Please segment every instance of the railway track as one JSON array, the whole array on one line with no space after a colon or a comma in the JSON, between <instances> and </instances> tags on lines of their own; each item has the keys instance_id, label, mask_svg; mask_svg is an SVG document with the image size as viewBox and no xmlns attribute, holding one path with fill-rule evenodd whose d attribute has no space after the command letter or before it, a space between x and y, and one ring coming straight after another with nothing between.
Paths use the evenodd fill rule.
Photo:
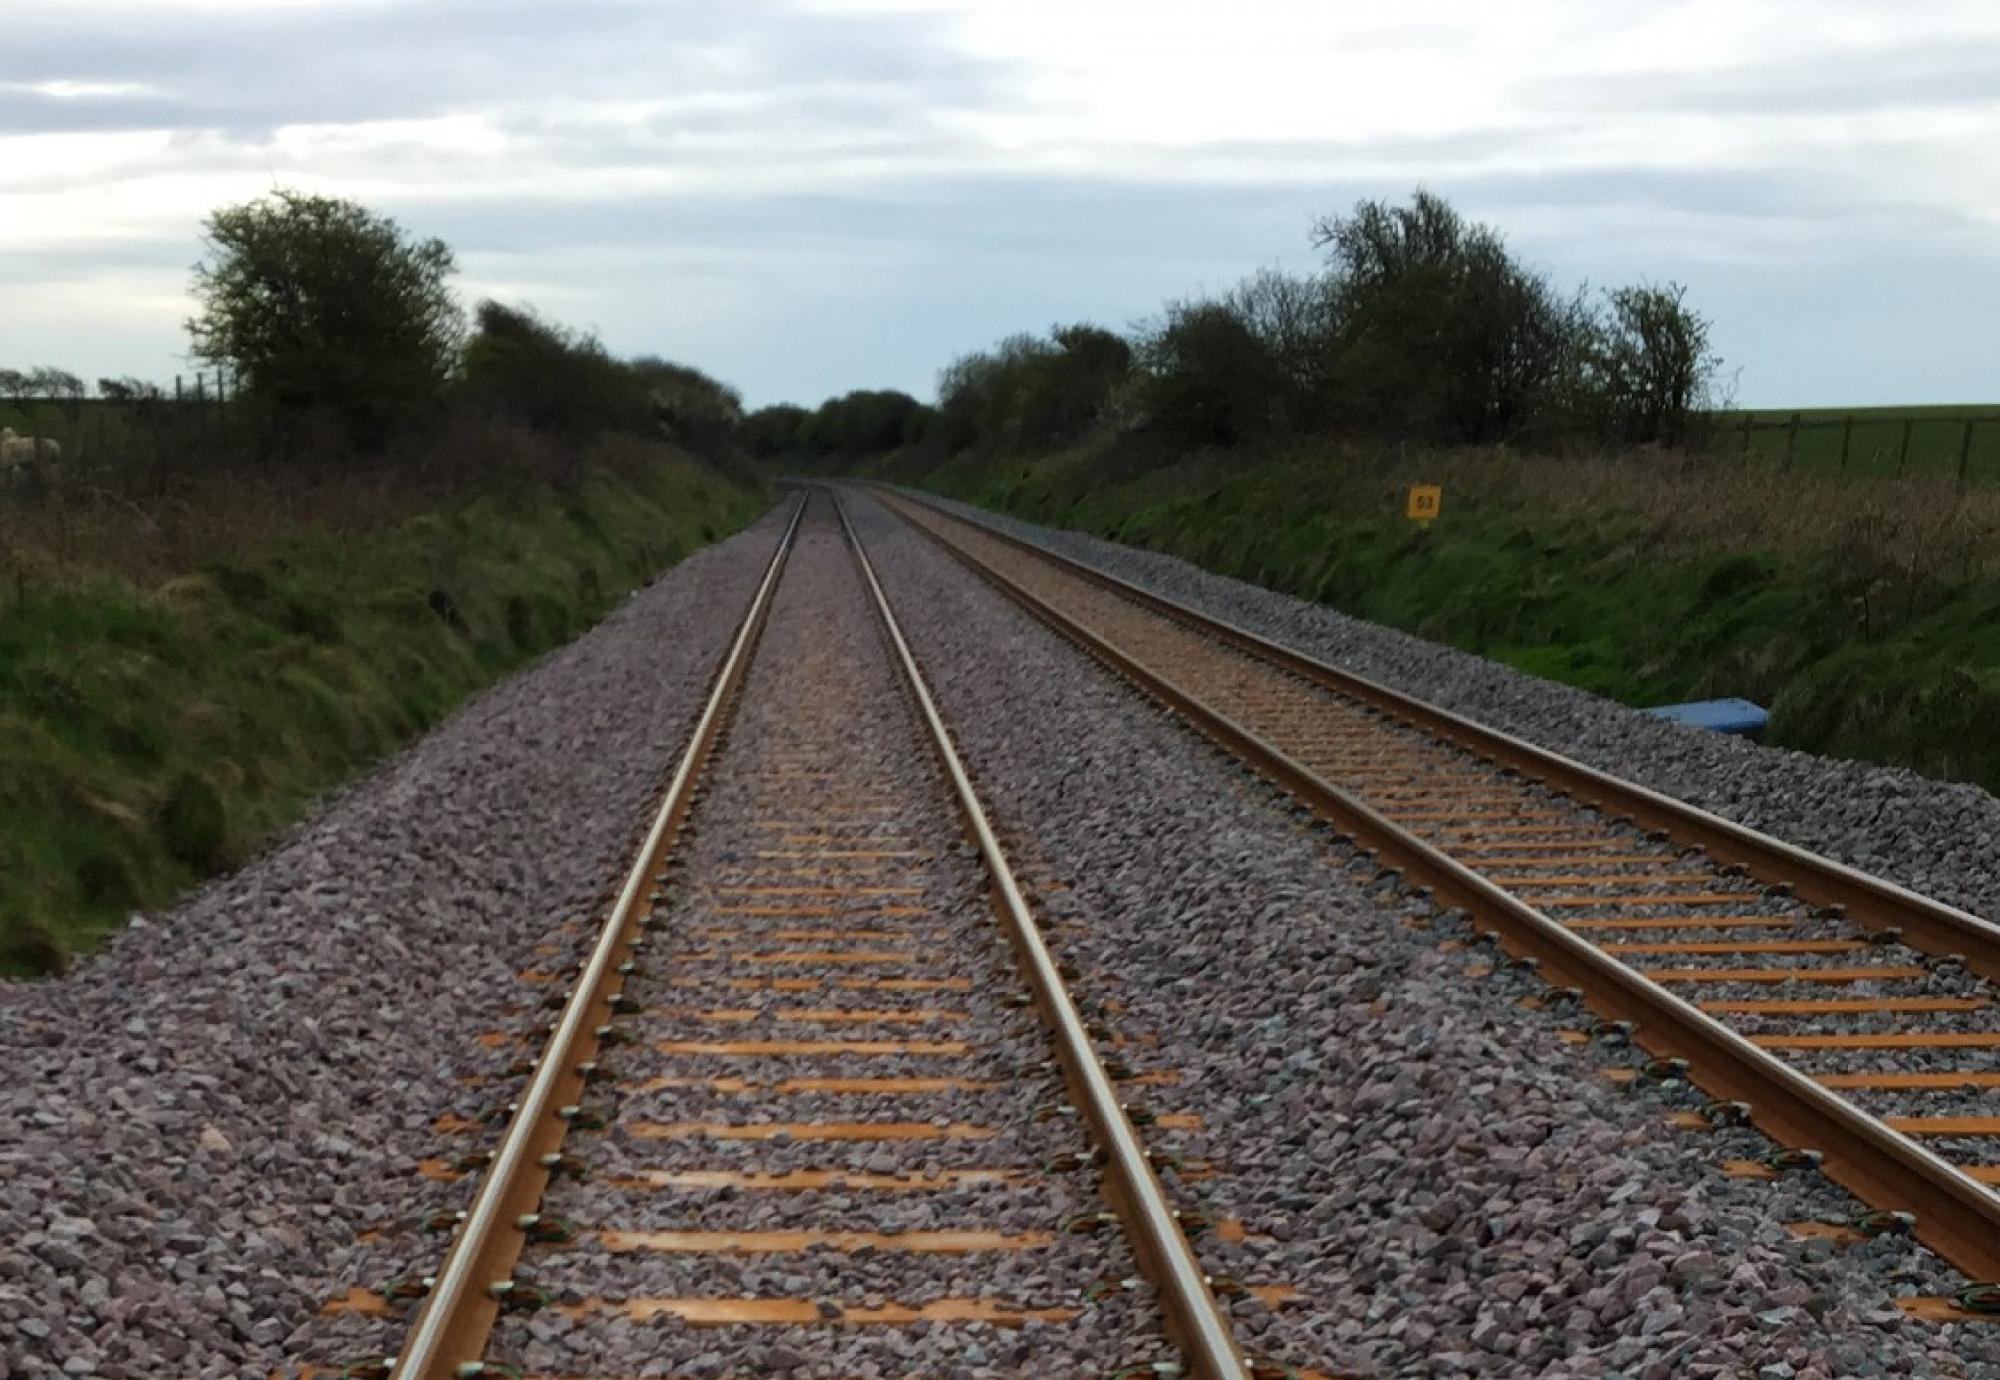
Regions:
<instances>
[{"instance_id":1,"label":"railway track","mask_svg":"<svg viewBox=\"0 0 2000 1380\"><path fill-rule=\"evenodd\" d=\"M2000 1027L1991 980L2000 976L1999 927L1316 661L1104 573L907 495L877 490L875 496L969 568L1284 787L1441 905L1462 910L1504 951L1495 961L1535 967L1551 987L1542 1002L1574 1002L1595 1012L1589 1033L1633 1045L1647 1057L1627 1077L1691 1083L1708 1095L1689 1123L1749 1121L1784 1148L1764 1162L1736 1164L1731 1172L1760 1177L1817 1167L1870 1207L1846 1232L1911 1231L1975 1283L1954 1300L1909 1300L1908 1307L1949 1319L1993 1311L2000 1269L2000 1145Z\"/></svg>"},{"instance_id":2,"label":"railway track","mask_svg":"<svg viewBox=\"0 0 2000 1380\"><path fill-rule=\"evenodd\" d=\"M466 1155L468 1206L433 1223L452 1237L441 1268L350 1295L342 1307L410 1317L400 1349L335 1371L350 1377L749 1375L811 1368L817 1374L943 1374L990 1367L1064 1374L1180 1373L1237 1380L1294 1374L1244 1358L1161 1181L1195 1166L1159 1169L1140 1132L1148 1073L1111 1054L1088 995L1070 994L1002 853L865 555L829 496L803 499L772 561L636 863L576 973L542 977L554 1023L518 1097L490 1114L498 1142ZM1285 1291L1231 1287L1231 1307L1261 1307Z\"/></svg>"}]
</instances>

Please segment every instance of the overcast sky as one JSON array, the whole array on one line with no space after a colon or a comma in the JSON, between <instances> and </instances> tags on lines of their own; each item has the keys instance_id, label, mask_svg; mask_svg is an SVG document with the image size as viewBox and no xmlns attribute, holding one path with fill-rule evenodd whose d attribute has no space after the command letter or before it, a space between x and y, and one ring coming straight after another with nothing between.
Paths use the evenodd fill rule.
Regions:
<instances>
[{"instance_id":1,"label":"overcast sky","mask_svg":"<svg viewBox=\"0 0 2000 1380\"><path fill-rule=\"evenodd\" d=\"M1710 318L1743 402L1764 406L2000 400L2000 4L1987 0L1413 0L1373 7L1322 0L39 0L5 0L0 20L0 363L163 377L185 369L186 287L206 210L283 184L359 198L459 250L463 293L526 301L628 353L668 353L738 383L753 404L886 385L928 395L942 363L1008 333L1081 318L1127 326L1172 297L1226 285L1259 265L1308 266L1313 217L1423 184L1503 229L1519 253L1563 284L1679 279Z\"/></svg>"}]
</instances>

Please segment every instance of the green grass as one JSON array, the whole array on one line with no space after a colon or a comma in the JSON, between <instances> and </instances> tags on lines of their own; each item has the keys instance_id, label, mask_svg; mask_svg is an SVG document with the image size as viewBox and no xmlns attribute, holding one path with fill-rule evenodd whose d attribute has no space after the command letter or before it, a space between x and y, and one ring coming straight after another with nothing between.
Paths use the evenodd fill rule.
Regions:
<instances>
[{"instance_id":1,"label":"green grass","mask_svg":"<svg viewBox=\"0 0 2000 1380\"><path fill-rule=\"evenodd\" d=\"M1963 453L1968 484L2000 485L2000 404L1784 410L1741 410L1712 414L1717 429L1710 442L1712 452L1727 457L1746 453L1767 462L1878 477L1917 474L1956 476ZM1969 451L1965 449L1967 420L1974 422ZM1795 438L1789 424L1795 415L1800 421ZM1742 425L1752 423L1747 439Z\"/></svg>"},{"instance_id":2,"label":"green grass","mask_svg":"<svg viewBox=\"0 0 2000 1380\"><path fill-rule=\"evenodd\" d=\"M1164 552L1635 705L1735 694L1772 707L1771 741L2000 787L2000 495L1825 475L1779 475L1722 464L1684 467L1641 458L1554 460L1490 452L1399 456L1305 445L1265 456L1135 462L1097 446L1039 458L961 459L925 471L884 473L1017 515ZM1425 532L1403 518L1404 493L1415 482L1443 483L1442 519Z\"/></svg>"},{"instance_id":3,"label":"green grass","mask_svg":"<svg viewBox=\"0 0 2000 1380\"><path fill-rule=\"evenodd\" d=\"M193 883L239 862L303 813L312 800L433 726L471 694L587 628L629 590L705 543L740 528L765 504L764 496L691 462L663 459L642 469L592 471L572 493L521 480L357 541L299 537L265 560L218 561L149 589L112 575L0 594L0 974L43 972L117 927L131 910L163 903Z\"/></svg>"},{"instance_id":4,"label":"green grass","mask_svg":"<svg viewBox=\"0 0 2000 1380\"><path fill-rule=\"evenodd\" d=\"M96 448L121 444L129 438L132 425L130 414L123 408L97 400L86 400L73 411L55 404L33 402L24 408L0 401L0 427L9 427L21 435L53 439L63 446L66 454L77 450L80 445ZM171 409L172 403L160 405Z\"/></svg>"}]
</instances>

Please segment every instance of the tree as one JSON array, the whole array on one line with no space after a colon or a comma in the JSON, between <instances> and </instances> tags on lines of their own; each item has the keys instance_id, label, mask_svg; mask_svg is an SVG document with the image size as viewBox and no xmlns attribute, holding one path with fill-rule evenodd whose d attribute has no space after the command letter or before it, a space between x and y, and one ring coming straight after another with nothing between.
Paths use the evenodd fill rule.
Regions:
<instances>
[{"instance_id":1,"label":"tree","mask_svg":"<svg viewBox=\"0 0 2000 1380\"><path fill-rule=\"evenodd\" d=\"M1340 326L1337 282L1330 275L1300 276L1264 268L1230 292L1225 301L1230 310L1263 345L1284 376L1285 391L1281 406L1291 425L1309 427L1323 424L1330 414L1334 400L1332 373Z\"/></svg>"},{"instance_id":2,"label":"tree","mask_svg":"<svg viewBox=\"0 0 2000 1380\"><path fill-rule=\"evenodd\" d=\"M980 351L961 356L940 372L938 383L938 437L947 450L960 450L997 431L1002 417L1005 378L1008 366L998 353Z\"/></svg>"},{"instance_id":3,"label":"tree","mask_svg":"<svg viewBox=\"0 0 2000 1380\"><path fill-rule=\"evenodd\" d=\"M1045 446L1074 439L1098 422L1113 397L1132 375L1133 348L1123 337L1092 324L1054 326L1046 339L1024 334L1008 337L991 351L962 356L940 374L937 439L949 451L980 442L1000 446Z\"/></svg>"},{"instance_id":4,"label":"tree","mask_svg":"<svg viewBox=\"0 0 2000 1380\"><path fill-rule=\"evenodd\" d=\"M743 445L753 455L763 458L773 458L789 454L798 448L802 426L812 414L802 407L790 404L776 404L756 410L746 417L740 430Z\"/></svg>"},{"instance_id":5,"label":"tree","mask_svg":"<svg viewBox=\"0 0 2000 1380\"><path fill-rule=\"evenodd\" d=\"M733 441L744 417L740 392L695 368L651 356L641 356L624 365L645 392L651 420L660 435L701 452L715 453Z\"/></svg>"},{"instance_id":6,"label":"tree","mask_svg":"<svg viewBox=\"0 0 2000 1380\"><path fill-rule=\"evenodd\" d=\"M285 414L323 410L343 420L365 439L377 439L438 401L452 375L464 329L463 312L447 286L456 260L442 240L410 240L395 221L350 201L281 189L265 198L215 211L205 224L208 259L195 267L193 289L202 309L188 324L197 359L231 367L245 396Z\"/></svg>"},{"instance_id":7,"label":"tree","mask_svg":"<svg viewBox=\"0 0 2000 1380\"><path fill-rule=\"evenodd\" d=\"M909 395L896 390L859 390L828 400L798 423L793 439L799 449L818 456L848 458L885 454L922 438L932 417L931 409Z\"/></svg>"},{"instance_id":8,"label":"tree","mask_svg":"<svg viewBox=\"0 0 2000 1380\"><path fill-rule=\"evenodd\" d=\"M1608 312L1597 324L1597 362L1611 422L1622 439L1639 443L1680 444L1686 439L1691 420L1721 360L1708 348L1710 323L1687 306L1682 284L1628 286L1605 293Z\"/></svg>"},{"instance_id":9,"label":"tree","mask_svg":"<svg viewBox=\"0 0 2000 1380\"><path fill-rule=\"evenodd\" d=\"M61 405L73 421L80 413L81 405L89 390L83 379L69 371L50 366L41 366L32 371L26 383L26 392L30 395Z\"/></svg>"},{"instance_id":10,"label":"tree","mask_svg":"<svg viewBox=\"0 0 2000 1380\"><path fill-rule=\"evenodd\" d=\"M1130 343L1114 333L1088 323L1054 327L1048 344L1021 358L1015 369L1016 414L1022 443L1042 445L1073 439L1095 424L1116 388L1130 375L1133 359Z\"/></svg>"},{"instance_id":11,"label":"tree","mask_svg":"<svg viewBox=\"0 0 2000 1380\"><path fill-rule=\"evenodd\" d=\"M1150 426L1175 439L1200 444L1229 445L1271 429L1283 387L1283 372L1264 344L1226 302L1205 301L1170 305L1163 323L1141 341L1140 359L1146 374L1145 391Z\"/></svg>"},{"instance_id":12,"label":"tree","mask_svg":"<svg viewBox=\"0 0 2000 1380\"><path fill-rule=\"evenodd\" d=\"M115 404L126 405L158 401L164 397L164 391L159 385L131 376L99 378L96 389L102 398Z\"/></svg>"},{"instance_id":13,"label":"tree","mask_svg":"<svg viewBox=\"0 0 2000 1380\"><path fill-rule=\"evenodd\" d=\"M1444 441L1480 442L1512 439L1549 415L1586 316L1579 303L1560 299L1544 278L1515 263L1495 230L1468 221L1438 196L1419 189L1407 207L1362 201L1349 216L1323 219L1315 227L1313 241L1331 256L1339 321L1332 382L1343 419L1363 426Z\"/></svg>"}]
</instances>

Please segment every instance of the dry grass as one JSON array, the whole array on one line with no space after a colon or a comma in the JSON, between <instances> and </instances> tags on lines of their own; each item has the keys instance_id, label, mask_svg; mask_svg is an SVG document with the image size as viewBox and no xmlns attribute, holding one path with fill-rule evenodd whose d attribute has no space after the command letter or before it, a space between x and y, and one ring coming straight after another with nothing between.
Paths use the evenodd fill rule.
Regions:
<instances>
[{"instance_id":1,"label":"dry grass","mask_svg":"<svg viewBox=\"0 0 2000 1380\"><path fill-rule=\"evenodd\" d=\"M55 585L110 573L149 588L217 560L252 561L307 533L349 538L377 531L464 495L513 479L569 484L581 474L586 463L628 474L657 457L658 447L633 439L605 438L586 447L559 444L507 427L467 417L452 420L421 442L367 462L337 451L285 462L180 465L167 472L156 466L64 473L48 484L17 484L0 492L0 602L26 587Z\"/></svg>"},{"instance_id":2,"label":"dry grass","mask_svg":"<svg viewBox=\"0 0 2000 1380\"><path fill-rule=\"evenodd\" d=\"M1754 554L1803 563L1836 552L1865 551L1871 563L1920 569L1960 584L2000 577L2000 487L1960 487L1950 478L1929 475L1867 476L1673 452L1525 454L1502 448L1451 450L1305 439L1274 453L1168 452L1139 438L1072 448L1025 462L1015 472L1079 505L1094 493L1129 486L1140 507L1221 488L1237 476L1276 462L1293 478L1297 502L1350 518L1401 511L1407 487L1418 482L1443 484L1447 525L1456 509L1489 498L1500 506L1595 525L1621 517L1631 519L1645 548L1667 554ZM939 475L1009 471L1007 462L966 456L938 468Z\"/></svg>"},{"instance_id":3,"label":"dry grass","mask_svg":"<svg viewBox=\"0 0 2000 1380\"><path fill-rule=\"evenodd\" d=\"M1807 559L1863 543L1891 557L1949 569L1955 579L2000 578L2000 489L1959 489L1952 481L1925 476L1889 480L1664 454L1558 457L1460 451L1428 455L1382 456L1372 463L1388 481L1443 483L1448 516L1455 490L1464 502L1490 490L1554 515L1595 521L1621 512L1638 520L1648 545L1666 551L1776 554L1783 558Z\"/></svg>"}]
</instances>

